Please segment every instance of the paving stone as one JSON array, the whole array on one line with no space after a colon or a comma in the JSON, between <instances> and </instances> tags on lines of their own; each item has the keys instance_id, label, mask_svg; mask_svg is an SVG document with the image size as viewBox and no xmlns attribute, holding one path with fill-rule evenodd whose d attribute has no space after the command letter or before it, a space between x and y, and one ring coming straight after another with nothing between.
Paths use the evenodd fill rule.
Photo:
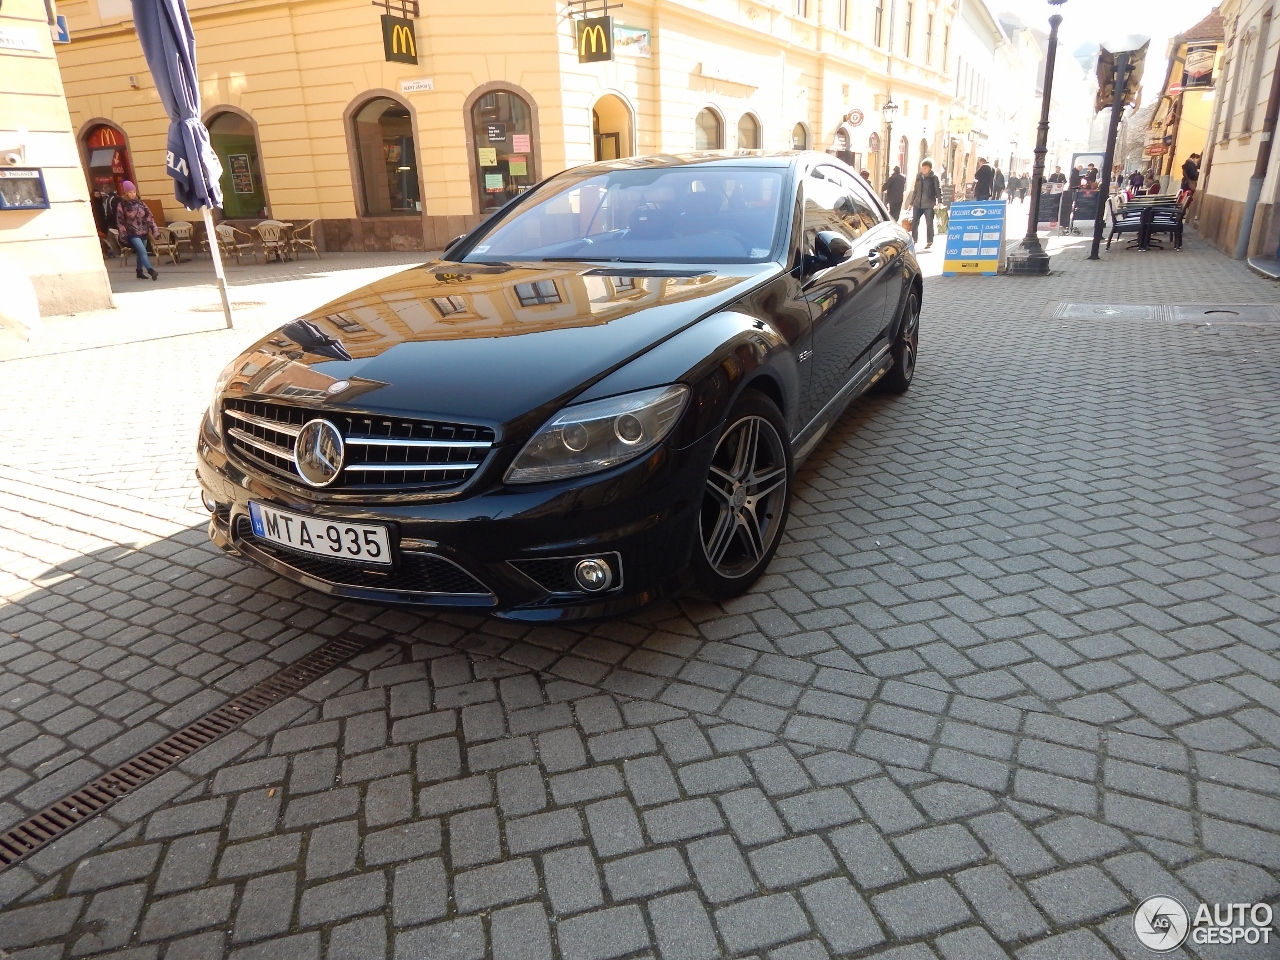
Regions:
<instances>
[{"instance_id":1,"label":"paving stone","mask_svg":"<svg viewBox=\"0 0 1280 960\"><path fill-rule=\"evenodd\" d=\"M680 855L674 849L668 848L638 854L610 861L604 864L605 881L614 902L648 897L684 886L689 882L689 874Z\"/></svg>"},{"instance_id":2,"label":"paving stone","mask_svg":"<svg viewBox=\"0 0 1280 960\"><path fill-rule=\"evenodd\" d=\"M972 915L959 894L943 879L933 879L910 884L874 896L871 901L875 911L886 924L895 937L912 938L941 932L971 919Z\"/></svg>"},{"instance_id":3,"label":"paving stone","mask_svg":"<svg viewBox=\"0 0 1280 960\"><path fill-rule=\"evenodd\" d=\"M1129 899L1094 866L1084 866L1048 875L1028 882L1027 886L1035 900L1054 923L1061 926L1080 924L1106 915L1129 904Z\"/></svg>"},{"instance_id":4,"label":"paving stone","mask_svg":"<svg viewBox=\"0 0 1280 960\"><path fill-rule=\"evenodd\" d=\"M459 912L469 913L502 905L527 898L537 893L539 886L538 875L531 860L521 858L457 874L453 881L455 902Z\"/></svg>"},{"instance_id":5,"label":"paving stone","mask_svg":"<svg viewBox=\"0 0 1280 960\"><path fill-rule=\"evenodd\" d=\"M840 878L831 878L801 889L801 897L827 945L837 953L852 953L885 942L885 936L870 909L847 880Z\"/></svg>"},{"instance_id":6,"label":"paving stone","mask_svg":"<svg viewBox=\"0 0 1280 960\"><path fill-rule=\"evenodd\" d=\"M952 824L922 830L896 838L893 844L915 872L921 874L949 871L986 859L986 854L974 838L960 825Z\"/></svg>"},{"instance_id":7,"label":"paving stone","mask_svg":"<svg viewBox=\"0 0 1280 960\"><path fill-rule=\"evenodd\" d=\"M1048 932L1048 926L1026 897L1015 885L1009 875L998 866L982 866L963 871L955 875L954 881L986 925L998 940L1007 943L1028 940Z\"/></svg>"},{"instance_id":8,"label":"paving stone","mask_svg":"<svg viewBox=\"0 0 1280 960\"><path fill-rule=\"evenodd\" d=\"M664 960L712 960L722 955L708 916L695 894L687 892L657 898L646 904L659 950Z\"/></svg>"},{"instance_id":9,"label":"paving stone","mask_svg":"<svg viewBox=\"0 0 1280 960\"><path fill-rule=\"evenodd\" d=\"M676 803L644 811L643 817L647 831L654 842L659 844L689 839L722 829L724 824L716 808L710 800L704 798Z\"/></svg>"},{"instance_id":10,"label":"paving stone","mask_svg":"<svg viewBox=\"0 0 1280 960\"><path fill-rule=\"evenodd\" d=\"M482 920L478 917L465 917L397 933L395 941L395 960L412 960L419 957L429 957L441 960L481 960L486 956L487 944Z\"/></svg>"},{"instance_id":11,"label":"paving stone","mask_svg":"<svg viewBox=\"0 0 1280 960\"><path fill-rule=\"evenodd\" d=\"M245 886L231 938L237 942L251 941L288 932L293 916L297 882L297 875L291 871L252 879Z\"/></svg>"},{"instance_id":12,"label":"paving stone","mask_svg":"<svg viewBox=\"0 0 1280 960\"><path fill-rule=\"evenodd\" d=\"M650 938L640 908L631 904L580 915L560 922L557 931L560 948L565 960L606 960L632 953L650 945Z\"/></svg>"},{"instance_id":13,"label":"paving stone","mask_svg":"<svg viewBox=\"0 0 1280 960\"><path fill-rule=\"evenodd\" d=\"M490 943L493 960L540 960L551 955L551 938L546 914L541 904L531 903L507 908L493 912L490 921Z\"/></svg>"},{"instance_id":14,"label":"paving stone","mask_svg":"<svg viewBox=\"0 0 1280 960\"><path fill-rule=\"evenodd\" d=\"M603 905L603 896L594 859L586 846L548 852L543 858L543 873L546 890L554 912L560 917Z\"/></svg>"},{"instance_id":15,"label":"paving stone","mask_svg":"<svg viewBox=\"0 0 1280 960\"><path fill-rule=\"evenodd\" d=\"M756 890L757 886L738 847L730 837L722 835L698 840L688 845L686 850L698 884L707 900L712 903L721 903L733 900Z\"/></svg>"},{"instance_id":16,"label":"paving stone","mask_svg":"<svg viewBox=\"0 0 1280 960\"><path fill-rule=\"evenodd\" d=\"M799 905L792 895L783 893L746 900L715 910L715 923L725 944L733 954L770 947L810 932L810 925Z\"/></svg>"}]
</instances>

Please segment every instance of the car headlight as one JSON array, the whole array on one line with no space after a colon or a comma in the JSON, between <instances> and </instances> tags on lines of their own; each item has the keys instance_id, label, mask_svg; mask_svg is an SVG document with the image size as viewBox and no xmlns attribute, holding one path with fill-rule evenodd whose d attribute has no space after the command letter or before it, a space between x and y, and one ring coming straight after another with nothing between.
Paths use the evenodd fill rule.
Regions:
<instances>
[{"instance_id":1,"label":"car headlight","mask_svg":"<svg viewBox=\"0 0 1280 960\"><path fill-rule=\"evenodd\" d=\"M210 405L207 412L213 431L218 437L222 437L222 425L219 413L218 402L220 397L236 371L236 362L234 361L225 367L216 380L212 393Z\"/></svg>"},{"instance_id":2,"label":"car headlight","mask_svg":"<svg viewBox=\"0 0 1280 960\"><path fill-rule=\"evenodd\" d=\"M662 440L673 427L684 407L689 393L688 386L676 384L566 407L539 430L522 449L506 475L506 482L512 484L557 480L602 471L640 456Z\"/></svg>"}]
</instances>

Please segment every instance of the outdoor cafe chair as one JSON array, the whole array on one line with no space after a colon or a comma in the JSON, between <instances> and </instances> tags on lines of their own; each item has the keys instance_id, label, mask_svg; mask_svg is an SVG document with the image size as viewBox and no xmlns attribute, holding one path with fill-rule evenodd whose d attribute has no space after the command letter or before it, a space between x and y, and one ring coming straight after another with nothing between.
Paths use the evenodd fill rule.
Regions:
<instances>
[{"instance_id":1,"label":"outdoor cafe chair","mask_svg":"<svg viewBox=\"0 0 1280 960\"><path fill-rule=\"evenodd\" d=\"M215 232L219 248L223 255L235 257L237 264L241 264L243 254L248 253L257 262L257 251L251 235L239 230L230 224L222 223L215 226Z\"/></svg>"},{"instance_id":2,"label":"outdoor cafe chair","mask_svg":"<svg viewBox=\"0 0 1280 960\"><path fill-rule=\"evenodd\" d=\"M275 220L264 220L251 228L258 234L264 253L264 261L273 255L279 260L285 260L289 252L289 243L285 223Z\"/></svg>"},{"instance_id":3,"label":"outdoor cafe chair","mask_svg":"<svg viewBox=\"0 0 1280 960\"><path fill-rule=\"evenodd\" d=\"M159 256L168 256L173 264L179 263L177 243L172 232L169 227L157 227L156 234L153 243Z\"/></svg>"},{"instance_id":4,"label":"outdoor cafe chair","mask_svg":"<svg viewBox=\"0 0 1280 960\"><path fill-rule=\"evenodd\" d=\"M1140 240L1143 236L1144 212L1130 204L1124 204L1118 195L1113 195L1107 199L1110 227L1106 242L1106 249L1109 250L1113 239L1126 233L1134 233Z\"/></svg>"},{"instance_id":5,"label":"outdoor cafe chair","mask_svg":"<svg viewBox=\"0 0 1280 960\"><path fill-rule=\"evenodd\" d=\"M117 228L107 228L108 244L119 258L122 265L128 267L130 258L136 254L132 245L122 242ZM159 252L155 239L148 236L145 240L150 255L159 258Z\"/></svg>"},{"instance_id":6,"label":"outdoor cafe chair","mask_svg":"<svg viewBox=\"0 0 1280 960\"><path fill-rule=\"evenodd\" d=\"M295 253L299 248L311 250L317 259L321 258L315 241L314 230L317 221L314 219L292 231L291 245Z\"/></svg>"},{"instance_id":7,"label":"outdoor cafe chair","mask_svg":"<svg viewBox=\"0 0 1280 960\"><path fill-rule=\"evenodd\" d=\"M172 221L167 226L172 235L174 246L178 253L181 261L181 251L184 244L193 259L195 255L194 230L192 223L185 221Z\"/></svg>"}]
</instances>

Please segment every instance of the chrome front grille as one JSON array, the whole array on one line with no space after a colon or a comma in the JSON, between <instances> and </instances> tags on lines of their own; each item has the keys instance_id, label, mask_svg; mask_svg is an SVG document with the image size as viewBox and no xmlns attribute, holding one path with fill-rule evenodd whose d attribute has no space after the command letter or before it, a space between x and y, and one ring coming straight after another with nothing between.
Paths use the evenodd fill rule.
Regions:
<instances>
[{"instance_id":1,"label":"chrome front grille","mask_svg":"<svg viewBox=\"0 0 1280 960\"><path fill-rule=\"evenodd\" d=\"M305 422L322 417L336 426L343 436L345 454L342 474L326 489L367 490L394 490L410 487L445 488L463 483L481 465L496 437L492 429L474 425L360 415L337 412L319 412L281 404L227 398L222 411L224 433L230 449L243 460L266 471L305 486L294 461L294 443Z\"/></svg>"}]
</instances>

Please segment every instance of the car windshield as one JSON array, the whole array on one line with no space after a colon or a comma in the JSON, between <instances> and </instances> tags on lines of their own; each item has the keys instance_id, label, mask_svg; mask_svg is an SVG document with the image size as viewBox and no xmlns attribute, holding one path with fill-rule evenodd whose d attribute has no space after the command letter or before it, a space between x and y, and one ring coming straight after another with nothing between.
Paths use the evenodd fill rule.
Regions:
<instances>
[{"instance_id":1,"label":"car windshield","mask_svg":"<svg viewBox=\"0 0 1280 960\"><path fill-rule=\"evenodd\" d=\"M637 262L760 262L769 259L777 233L784 169L701 164L674 168L619 170L583 178L556 178L502 218L461 259L467 263L518 260L571 260Z\"/></svg>"}]
</instances>

